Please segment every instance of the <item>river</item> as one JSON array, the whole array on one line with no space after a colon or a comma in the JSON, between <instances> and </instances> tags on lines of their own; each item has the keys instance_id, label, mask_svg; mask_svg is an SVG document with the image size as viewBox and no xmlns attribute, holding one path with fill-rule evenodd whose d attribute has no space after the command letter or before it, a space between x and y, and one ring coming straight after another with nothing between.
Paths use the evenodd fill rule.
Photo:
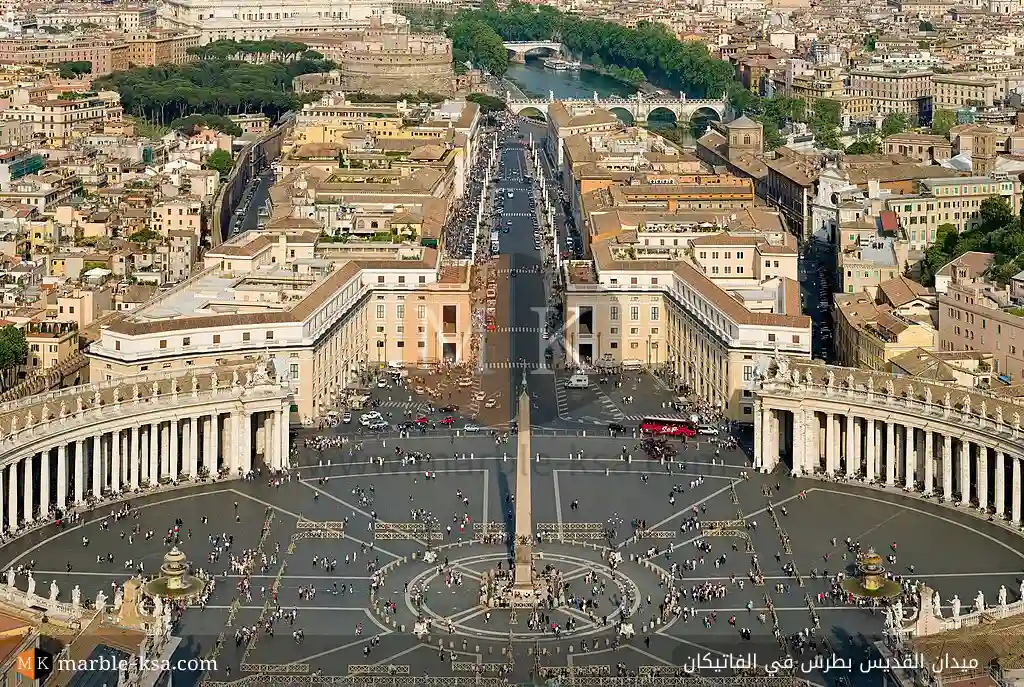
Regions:
<instances>
[{"instance_id":1,"label":"river","mask_svg":"<svg viewBox=\"0 0 1024 687\"><path fill-rule=\"evenodd\" d=\"M616 96L628 97L636 93L637 89L615 79L590 71L557 71L543 67L542 59L528 58L525 64L510 63L505 78L514 83L529 96L546 99L551 91L556 99L592 99L595 90L600 97ZM683 145L688 147L694 144L693 134L688 127L675 130L673 138ZM675 129L671 122L651 120L648 124L649 129L663 131Z\"/></svg>"}]
</instances>

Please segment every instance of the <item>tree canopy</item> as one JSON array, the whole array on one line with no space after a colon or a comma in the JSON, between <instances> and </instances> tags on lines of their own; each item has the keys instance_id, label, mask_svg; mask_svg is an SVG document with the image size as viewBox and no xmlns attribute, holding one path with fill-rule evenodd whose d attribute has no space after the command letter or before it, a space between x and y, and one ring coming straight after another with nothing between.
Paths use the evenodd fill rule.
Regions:
<instances>
[{"instance_id":1,"label":"tree canopy","mask_svg":"<svg viewBox=\"0 0 1024 687\"><path fill-rule=\"evenodd\" d=\"M206 127L235 136L240 136L243 132L240 126L229 118L220 115L208 114L193 114L170 122L170 128L186 135L192 135L202 128Z\"/></svg>"},{"instance_id":2,"label":"tree canopy","mask_svg":"<svg viewBox=\"0 0 1024 687\"><path fill-rule=\"evenodd\" d=\"M948 137L951 128L957 124L956 114L953 111L939 108L933 112L931 127L931 133L937 135Z\"/></svg>"},{"instance_id":3,"label":"tree canopy","mask_svg":"<svg viewBox=\"0 0 1024 687\"><path fill-rule=\"evenodd\" d=\"M221 115L261 112L275 120L283 113L301 106L304 101L292 91L292 78L303 74L327 71L334 66L330 61L298 59L287 63L277 61L259 64L227 60L203 60L184 65L166 65L133 68L94 79L94 88L117 90L126 113L146 118L161 126L192 114Z\"/></svg>"},{"instance_id":4,"label":"tree canopy","mask_svg":"<svg viewBox=\"0 0 1024 687\"><path fill-rule=\"evenodd\" d=\"M187 53L203 59L235 59L248 55L258 55L285 61L300 59L309 50L306 44L292 41L270 40L251 41L222 39L206 44L188 48Z\"/></svg>"},{"instance_id":5,"label":"tree canopy","mask_svg":"<svg viewBox=\"0 0 1024 687\"><path fill-rule=\"evenodd\" d=\"M772 150L786 144L786 137L780 132L794 122L803 120L805 116L805 104L803 100L778 94L763 99L737 83L729 92L728 101L737 114L744 114L761 123L764 131L764 150Z\"/></svg>"},{"instance_id":6,"label":"tree canopy","mask_svg":"<svg viewBox=\"0 0 1024 687\"><path fill-rule=\"evenodd\" d=\"M992 252L995 258L987 276L1001 283L1006 283L1015 274L1024 269L1024 228L1019 217L1003 197L994 196L984 199L978 209L978 221L974 227L959 234L953 224L941 224L936 231L936 237L926 252L922 265L922 282L928 285L934 284L935 274L940 268L952 260L970 251Z\"/></svg>"},{"instance_id":7,"label":"tree canopy","mask_svg":"<svg viewBox=\"0 0 1024 687\"><path fill-rule=\"evenodd\" d=\"M24 331L18 327L11 324L0 328L0 378L4 389L8 389L16 384L18 377L18 368L25 363L28 349Z\"/></svg>"},{"instance_id":8,"label":"tree canopy","mask_svg":"<svg viewBox=\"0 0 1024 687\"><path fill-rule=\"evenodd\" d=\"M840 105L837 101L829 99L819 99L814 103L814 107L808 122L810 128L815 137L816 144L821 148L836 150L841 148L839 130L841 122L840 113Z\"/></svg>"},{"instance_id":9,"label":"tree canopy","mask_svg":"<svg viewBox=\"0 0 1024 687\"><path fill-rule=\"evenodd\" d=\"M453 61L457 63L468 61L477 67L499 77L506 73L509 62L507 52L504 47L502 37L489 25L480 19L464 18L449 27L448 34L453 46Z\"/></svg>"},{"instance_id":10,"label":"tree canopy","mask_svg":"<svg viewBox=\"0 0 1024 687\"><path fill-rule=\"evenodd\" d=\"M65 79L77 78L79 76L90 74L92 70L92 62L84 60L76 60L72 61L66 61L57 63L58 74L60 78Z\"/></svg>"},{"instance_id":11,"label":"tree canopy","mask_svg":"<svg viewBox=\"0 0 1024 687\"><path fill-rule=\"evenodd\" d=\"M881 136L883 139L896 134L902 133L908 129L909 125L909 121L906 115L902 113L889 113L883 120L881 126Z\"/></svg>"},{"instance_id":12,"label":"tree canopy","mask_svg":"<svg viewBox=\"0 0 1024 687\"><path fill-rule=\"evenodd\" d=\"M208 156L204 164L207 169L215 170L220 173L221 180L226 179L232 170L234 163L232 155L226 151L221 149L217 149Z\"/></svg>"},{"instance_id":13,"label":"tree canopy","mask_svg":"<svg viewBox=\"0 0 1024 687\"><path fill-rule=\"evenodd\" d=\"M870 134L855 141L850 145L846 147L845 153L852 155L874 154L881 152L881 145L878 137L873 134Z\"/></svg>"},{"instance_id":14,"label":"tree canopy","mask_svg":"<svg viewBox=\"0 0 1024 687\"><path fill-rule=\"evenodd\" d=\"M480 42L487 35L488 47L494 38L484 31L481 24L486 25L499 39L509 41L527 41L550 40L559 42L571 52L582 56L585 62L641 71L652 83L671 90L685 91L692 97L721 97L734 81L734 70L728 62L712 58L705 44L691 41L681 42L662 24L640 22L634 29L609 21L596 20L561 12L548 5L533 6L513 1L503 12L490 7L477 10L461 10L454 17L447 31L455 47L465 48L466 34L478 33ZM455 52L455 61L463 61L466 53ZM462 46L455 45L457 36L461 36ZM496 46L486 48L486 52L496 51ZM495 55L492 59L500 64L501 59ZM502 45L502 54L507 55Z\"/></svg>"},{"instance_id":15,"label":"tree canopy","mask_svg":"<svg viewBox=\"0 0 1024 687\"><path fill-rule=\"evenodd\" d=\"M485 115L507 110L507 105L502 99L489 95L481 93L471 93L466 96L466 100L475 103L479 105L481 114Z\"/></svg>"}]
</instances>

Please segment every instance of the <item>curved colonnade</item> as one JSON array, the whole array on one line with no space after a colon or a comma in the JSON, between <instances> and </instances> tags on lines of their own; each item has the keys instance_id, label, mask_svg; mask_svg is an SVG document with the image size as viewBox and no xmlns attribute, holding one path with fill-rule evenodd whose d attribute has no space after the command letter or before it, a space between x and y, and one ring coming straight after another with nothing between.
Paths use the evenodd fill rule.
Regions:
<instances>
[{"instance_id":1,"label":"curved colonnade","mask_svg":"<svg viewBox=\"0 0 1024 687\"><path fill-rule=\"evenodd\" d=\"M291 382L274 371L273 363L262 362L193 372L185 370L154 373L68 388L0 405L0 531L12 534L36 522L48 520L57 508L63 511L101 498L125 496L180 481L199 481L213 476L238 477L252 469L254 461L262 459L271 470L287 466L289 453L288 419L292 402Z\"/></svg>"},{"instance_id":2,"label":"curved colonnade","mask_svg":"<svg viewBox=\"0 0 1024 687\"><path fill-rule=\"evenodd\" d=\"M1020 527L1022 512L1021 460L1024 455L1024 405L1011 398L1004 398L988 392L880 372L826 365L821 361L776 359L760 382L754 407L755 467L769 473L785 460L796 474L853 478L939 496L947 503L975 507Z\"/></svg>"}]
</instances>

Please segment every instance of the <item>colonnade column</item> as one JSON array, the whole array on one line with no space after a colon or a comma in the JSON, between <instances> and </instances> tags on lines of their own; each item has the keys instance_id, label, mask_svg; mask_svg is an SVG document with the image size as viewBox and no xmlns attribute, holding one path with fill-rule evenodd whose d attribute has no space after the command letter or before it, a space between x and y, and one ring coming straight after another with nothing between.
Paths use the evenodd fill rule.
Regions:
<instances>
[{"instance_id":1,"label":"colonnade column","mask_svg":"<svg viewBox=\"0 0 1024 687\"><path fill-rule=\"evenodd\" d=\"M26 524L30 523L34 520L33 513L33 505L34 497L33 493L34 485L33 474L34 454L31 454L23 460L24 470L23 518Z\"/></svg>"},{"instance_id":2,"label":"colonnade column","mask_svg":"<svg viewBox=\"0 0 1024 687\"><path fill-rule=\"evenodd\" d=\"M101 472L102 462L101 441L102 435L98 434L93 436L92 473L93 473L92 488L92 493L94 497L98 499L101 494Z\"/></svg>"},{"instance_id":3,"label":"colonnade column","mask_svg":"<svg viewBox=\"0 0 1024 687\"><path fill-rule=\"evenodd\" d=\"M947 502L952 502L953 496L952 483L953 477L952 454L952 438L948 435L943 435L943 445L942 464L943 476L942 480L943 496Z\"/></svg>"},{"instance_id":4,"label":"colonnade column","mask_svg":"<svg viewBox=\"0 0 1024 687\"><path fill-rule=\"evenodd\" d=\"M240 455L241 418L239 412L235 411L230 414L230 446L227 464L229 471L232 476L237 474L237 470L241 456Z\"/></svg>"},{"instance_id":5,"label":"colonnade column","mask_svg":"<svg viewBox=\"0 0 1024 687\"><path fill-rule=\"evenodd\" d=\"M50 470L51 448L47 448L41 454L40 481L40 492L39 501L41 518L45 520L51 508L51 489Z\"/></svg>"},{"instance_id":6,"label":"colonnade column","mask_svg":"<svg viewBox=\"0 0 1024 687\"><path fill-rule=\"evenodd\" d=\"M896 447L895 442L895 425L892 421L886 423L886 486L895 486Z\"/></svg>"},{"instance_id":7,"label":"colonnade column","mask_svg":"<svg viewBox=\"0 0 1024 687\"><path fill-rule=\"evenodd\" d=\"M286 468L290 467L290 441L289 426L290 408L286 406L282 410L278 411L277 415L279 419L281 448L281 467Z\"/></svg>"},{"instance_id":8,"label":"colonnade column","mask_svg":"<svg viewBox=\"0 0 1024 687\"><path fill-rule=\"evenodd\" d=\"M177 480L179 473L179 432L180 428L178 418L173 418L169 424L169 438L170 444L168 461L169 467L169 475L172 480Z\"/></svg>"},{"instance_id":9,"label":"colonnade column","mask_svg":"<svg viewBox=\"0 0 1024 687\"><path fill-rule=\"evenodd\" d=\"M161 423L160 430L161 435L158 447L160 451L160 475L161 479L170 477L171 467L170 469L171 455L170 440L171 428L169 423Z\"/></svg>"},{"instance_id":10,"label":"colonnade column","mask_svg":"<svg viewBox=\"0 0 1024 687\"><path fill-rule=\"evenodd\" d=\"M817 413L812 410L806 410L804 420L804 438L805 442L804 457L804 461L801 467L802 472L814 471L820 463L820 459L821 453L819 439L819 427ZM287 417L287 411L285 413Z\"/></svg>"},{"instance_id":11,"label":"colonnade column","mask_svg":"<svg viewBox=\"0 0 1024 687\"><path fill-rule=\"evenodd\" d=\"M971 501L970 469L971 455L971 445L969 441L961 440L961 445L959 465L959 478L960 500L961 505L969 506Z\"/></svg>"},{"instance_id":12,"label":"colonnade column","mask_svg":"<svg viewBox=\"0 0 1024 687\"><path fill-rule=\"evenodd\" d=\"M188 420L189 430L189 453L188 470L189 474L193 480L198 479L199 469L199 438L201 422L201 418L197 416L193 416Z\"/></svg>"},{"instance_id":13,"label":"colonnade column","mask_svg":"<svg viewBox=\"0 0 1024 687\"><path fill-rule=\"evenodd\" d=\"M995 456L995 463L994 467L996 472L995 477L995 514L997 518L1002 518L1005 513L1005 454L1001 451L996 451Z\"/></svg>"},{"instance_id":14,"label":"colonnade column","mask_svg":"<svg viewBox=\"0 0 1024 687\"><path fill-rule=\"evenodd\" d=\"M847 477L854 477L859 466L859 444L857 441L857 433L856 428L859 423L856 417L852 415L846 415L847 448L846 455L846 467L845 472Z\"/></svg>"},{"instance_id":15,"label":"colonnade column","mask_svg":"<svg viewBox=\"0 0 1024 687\"><path fill-rule=\"evenodd\" d=\"M764 411L762 402L758 398L754 405L754 465L755 469L759 469L763 467L763 463L765 451L764 436L765 426L763 420ZM214 416L214 422L216 422L216 416Z\"/></svg>"},{"instance_id":16,"label":"colonnade column","mask_svg":"<svg viewBox=\"0 0 1024 687\"><path fill-rule=\"evenodd\" d=\"M977 487L978 505L981 510L987 512L988 504L989 485L988 470L988 447L979 444L977 459Z\"/></svg>"},{"instance_id":17,"label":"colonnade column","mask_svg":"<svg viewBox=\"0 0 1024 687\"><path fill-rule=\"evenodd\" d=\"M1011 516L1012 522L1015 526L1019 526L1021 522L1021 462L1016 456L1012 456L1012 499Z\"/></svg>"},{"instance_id":18,"label":"colonnade column","mask_svg":"<svg viewBox=\"0 0 1024 687\"><path fill-rule=\"evenodd\" d=\"M84 464L85 444L83 440L76 440L74 472L75 477L74 488L74 504L82 504L84 497Z\"/></svg>"},{"instance_id":19,"label":"colonnade column","mask_svg":"<svg viewBox=\"0 0 1024 687\"><path fill-rule=\"evenodd\" d=\"M904 484L907 489L913 489L914 487L917 460L915 444L916 436L916 429L910 425L905 428L905 443Z\"/></svg>"},{"instance_id":20,"label":"colonnade column","mask_svg":"<svg viewBox=\"0 0 1024 687\"><path fill-rule=\"evenodd\" d=\"M140 480L140 469L144 464L146 457L144 454L143 447L140 442L140 434L138 426L133 426L130 431L130 440L129 455L135 457L130 459L129 472L129 482L131 490L134 491L139 488Z\"/></svg>"},{"instance_id":21,"label":"colonnade column","mask_svg":"<svg viewBox=\"0 0 1024 687\"><path fill-rule=\"evenodd\" d=\"M825 420L826 461L825 470L826 474L831 475L835 474L837 462L836 453L838 449L839 439L837 430L836 416L832 413L825 413Z\"/></svg>"},{"instance_id":22,"label":"colonnade column","mask_svg":"<svg viewBox=\"0 0 1024 687\"><path fill-rule=\"evenodd\" d=\"M110 483L111 491L116 494L121 492L121 448L122 438L120 430L116 430L111 433L111 460Z\"/></svg>"},{"instance_id":23,"label":"colonnade column","mask_svg":"<svg viewBox=\"0 0 1024 687\"><path fill-rule=\"evenodd\" d=\"M149 470L148 477L150 485L153 486L159 483L160 473L160 455L159 451L160 445L160 423L154 423L149 425L147 430L149 442Z\"/></svg>"},{"instance_id":24,"label":"colonnade column","mask_svg":"<svg viewBox=\"0 0 1024 687\"><path fill-rule=\"evenodd\" d=\"M924 459L924 495L930 495L933 493L934 471L934 456L933 433L929 428L924 431L925 438Z\"/></svg>"},{"instance_id":25,"label":"colonnade column","mask_svg":"<svg viewBox=\"0 0 1024 687\"><path fill-rule=\"evenodd\" d=\"M7 471L8 487L8 530L12 532L17 529L18 521L18 513L17 509L18 497L18 486L17 463L10 465Z\"/></svg>"},{"instance_id":26,"label":"colonnade column","mask_svg":"<svg viewBox=\"0 0 1024 687\"><path fill-rule=\"evenodd\" d=\"M220 426L219 413L213 413L210 418L210 430L209 434L210 444L210 450L207 455L204 455L204 464L207 468L211 476L216 475L219 469L218 457L220 452Z\"/></svg>"},{"instance_id":27,"label":"colonnade column","mask_svg":"<svg viewBox=\"0 0 1024 687\"><path fill-rule=\"evenodd\" d=\"M870 417L865 419L866 445L865 473L866 479L870 482L874 480L876 476L876 463L877 459L876 448L876 421Z\"/></svg>"},{"instance_id":28,"label":"colonnade column","mask_svg":"<svg viewBox=\"0 0 1024 687\"><path fill-rule=\"evenodd\" d=\"M68 484L67 465L67 445L62 444L57 447L57 474L56 503L57 508L64 510L67 505L67 488Z\"/></svg>"}]
</instances>

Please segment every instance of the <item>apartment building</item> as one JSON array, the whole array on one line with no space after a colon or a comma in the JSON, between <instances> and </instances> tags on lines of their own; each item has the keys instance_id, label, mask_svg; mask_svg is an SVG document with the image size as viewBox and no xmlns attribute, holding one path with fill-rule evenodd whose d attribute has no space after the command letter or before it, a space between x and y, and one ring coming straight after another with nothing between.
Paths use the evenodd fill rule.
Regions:
<instances>
[{"instance_id":1,"label":"apartment building","mask_svg":"<svg viewBox=\"0 0 1024 687\"><path fill-rule=\"evenodd\" d=\"M95 76L104 75L114 71L127 69L130 64L130 50L124 39L100 38L88 36L72 36L45 38L23 36L23 37L0 39L0 62L13 65L52 64L70 61L85 61L91 63L91 74Z\"/></svg>"},{"instance_id":2,"label":"apartment building","mask_svg":"<svg viewBox=\"0 0 1024 687\"><path fill-rule=\"evenodd\" d=\"M858 98L867 98L874 115L883 117L889 114L898 113L927 120L923 116L928 110L932 93L932 72L928 70L907 70L866 67L851 69L848 74L849 80L848 95Z\"/></svg>"},{"instance_id":3,"label":"apartment building","mask_svg":"<svg viewBox=\"0 0 1024 687\"><path fill-rule=\"evenodd\" d=\"M972 107L983 108L991 107L1001 102L999 80L993 77L953 73L955 74L934 74L932 78L933 90L932 89L933 108L955 111L959 109Z\"/></svg>"},{"instance_id":4,"label":"apartment building","mask_svg":"<svg viewBox=\"0 0 1024 687\"><path fill-rule=\"evenodd\" d=\"M900 249L897 237L881 235L873 237L852 248L840 251L838 258L838 271L840 278L840 289L847 294L867 293L871 299L877 298L879 285L902 274L906 264L906 248Z\"/></svg>"},{"instance_id":5,"label":"apartment building","mask_svg":"<svg viewBox=\"0 0 1024 687\"><path fill-rule=\"evenodd\" d=\"M665 188L665 197L656 201L657 187L638 189L624 183L586 193L580 200L591 260L563 262L566 351L570 362L604 365L635 364L663 370L700 400L721 408L729 419L751 422L755 368L764 367L776 350L809 357L811 348L810 319L802 315L798 282L796 241L777 212L746 205L725 211L695 206L713 201L714 183L701 186L708 194L705 199L671 204L672 186Z\"/></svg>"},{"instance_id":6,"label":"apartment building","mask_svg":"<svg viewBox=\"0 0 1024 687\"><path fill-rule=\"evenodd\" d=\"M105 124L122 122L123 116L119 93L109 91L103 91L98 93L86 93L63 98L56 97L34 98L23 104L15 104L0 112L0 118L11 121L27 122L32 125L33 136L38 140L57 145L63 145L76 138L83 137L95 130L102 131Z\"/></svg>"},{"instance_id":7,"label":"apartment building","mask_svg":"<svg viewBox=\"0 0 1024 687\"><path fill-rule=\"evenodd\" d=\"M973 176L921 180L918 193L896 195L887 200L888 209L897 215L911 245L915 249L926 249L936 238L937 228L943 224L952 224L959 233L974 227L979 220L979 208L986 198L996 196L1004 198L1015 213L1020 212L1022 197L1022 187L1019 179Z\"/></svg>"},{"instance_id":8,"label":"apartment building","mask_svg":"<svg viewBox=\"0 0 1024 687\"><path fill-rule=\"evenodd\" d=\"M34 16L38 26L43 27L61 28L86 24L112 31L133 31L146 30L154 26L157 14L155 5L141 5L135 6L125 5L111 6L104 3L91 6L69 8L64 7L36 12Z\"/></svg>"},{"instance_id":9,"label":"apartment building","mask_svg":"<svg viewBox=\"0 0 1024 687\"><path fill-rule=\"evenodd\" d=\"M190 33L151 29L144 32L130 34L125 37L129 64L137 66L151 66L169 64L181 65L193 61L194 57L187 52L189 48L201 45L201 34L197 32Z\"/></svg>"},{"instance_id":10,"label":"apartment building","mask_svg":"<svg viewBox=\"0 0 1024 687\"><path fill-rule=\"evenodd\" d=\"M26 338L27 352L26 360L20 373L21 378L35 372L50 369L79 350L79 331L77 326L70 322L44 322L29 322L23 329Z\"/></svg>"},{"instance_id":11,"label":"apartment building","mask_svg":"<svg viewBox=\"0 0 1024 687\"><path fill-rule=\"evenodd\" d=\"M568 138L583 134L598 134L617 130L622 127L621 121L609 111L592 105L579 103L571 104L561 101L554 101L548 105L547 132L544 143L557 166L561 170L564 160L563 142Z\"/></svg>"},{"instance_id":12,"label":"apartment building","mask_svg":"<svg viewBox=\"0 0 1024 687\"><path fill-rule=\"evenodd\" d=\"M443 266L436 250L411 244L398 245L320 244L318 232L282 229L244 233L205 254L201 271L150 303L136 308L101 329L99 340L89 348L90 366L99 379L127 376L151 370L209 367L265 354L289 360L290 377L298 384L294 411L307 418L317 417L331 407L337 394L369 369L392 361L415 367L445 360L460 361L469 355L472 333L469 266ZM313 224L297 220L295 225Z\"/></svg>"},{"instance_id":13,"label":"apartment building","mask_svg":"<svg viewBox=\"0 0 1024 687\"><path fill-rule=\"evenodd\" d=\"M867 293L838 294L835 299L834 316L836 329L835 352L841 365L881 371L890 369L890 360L916 348L932 349L935 344L936 331L929 318L916 318L886 304L879 304Z\"/></svg>"},{"instance_id":14,"label":"apartment building","mask_svg":"<svg viewBox=\"0 0 1024 687\"><path fill-rule=\"evenodd\" d=\"M948 139L937 135L906 132L887 136L883 143L885 153L889 155L900 155L908 157L923 163L932 164L942 160L947 160L953 156L952 145Z\"/></svg>"}]
</instances>

